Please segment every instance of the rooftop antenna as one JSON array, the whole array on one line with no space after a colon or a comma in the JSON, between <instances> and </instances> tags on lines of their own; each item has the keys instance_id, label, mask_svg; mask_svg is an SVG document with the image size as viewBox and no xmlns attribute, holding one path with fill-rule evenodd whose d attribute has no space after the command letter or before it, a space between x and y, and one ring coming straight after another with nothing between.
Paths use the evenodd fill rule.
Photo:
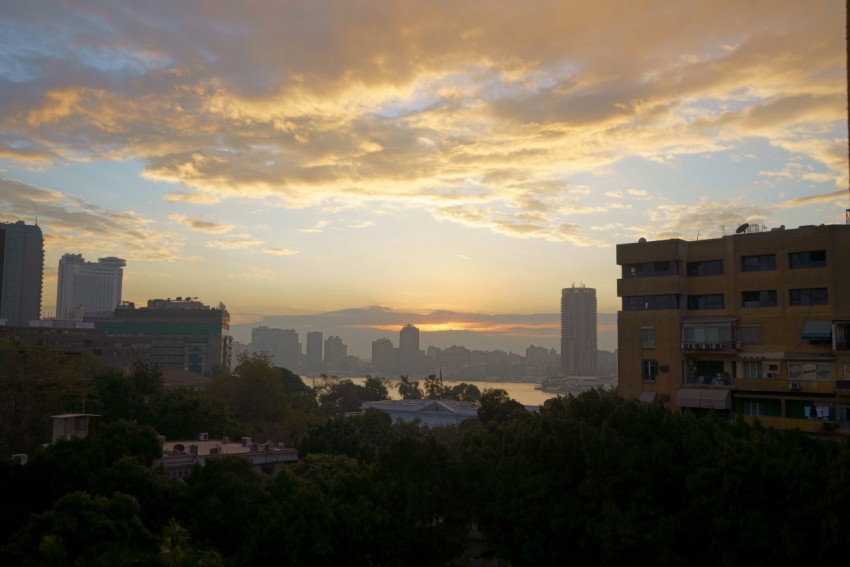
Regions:
<instances>
[{"instance_id":1,"label":"rooftop antenna","mask_svg":"<svg viewBox=\"0 0 850 567\"><path fill-rule=\"evenodd\" d=\"M725 235L726 237L725 229L725 225L721 225L720 227L724 237Z\"/></svg>"},{"instance_id":2,"label":"rooftop antenna","mask_svg":"<svg viewBox=\"0 0 850 567\"><path fill-rule=\"evenodd\" d=\"M700 230L698 229L696 236L696 240L698 241L700 236ZM850 0L847 0L849 1L850 1Z\"/></svg>"}]
</instances>

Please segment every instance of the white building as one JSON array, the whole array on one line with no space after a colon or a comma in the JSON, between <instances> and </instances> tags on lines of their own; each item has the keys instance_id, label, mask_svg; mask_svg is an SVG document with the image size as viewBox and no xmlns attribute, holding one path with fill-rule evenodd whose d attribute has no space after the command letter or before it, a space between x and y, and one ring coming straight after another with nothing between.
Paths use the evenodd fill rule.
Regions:
<instances>
[{"instance_id":1,"label":"white building","mask_svg":"<svg viewBox=\"0 0 850 567\"><path fill-rule=\"evenodd\" d=\"M597 308L596 289L577 286L562 289L561 306L561 353L562 371L564 377L595 377L597 373Z\"/></svg>"},{"instance_id":2,"label":"white building","mask_svg":"<svg viewBox=\"0 0 850 567\"><path fill-rule=\"evenodd\" d=\"M59 262L57 293L56 319L81 319L86 314L112 312L121 303L122 293L123 271L126 261L115 257L100 258L98 262L86 262L81 254L64 254Z\"/></svg>"},{"instance_id":3,"label":"white building","mask_svg":"<svg viewBox=\"0 0 850 567\"><path fill-rule=\"evenodd\" d=\"M459 424L466 419L476 416L480 406L479 402L463 402L452 400L384 400L380 401L363 402L361 406L362 411L372 408L388 413L394 421L411 422L418 419L422 425L429 427L440 427Z\"/></svg>"}]
</instances>

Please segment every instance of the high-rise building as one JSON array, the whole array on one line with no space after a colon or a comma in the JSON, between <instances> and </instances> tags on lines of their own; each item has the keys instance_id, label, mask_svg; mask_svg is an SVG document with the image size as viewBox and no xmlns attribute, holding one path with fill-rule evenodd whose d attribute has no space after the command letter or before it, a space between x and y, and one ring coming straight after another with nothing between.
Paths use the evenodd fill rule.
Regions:
<instances>
[{"instance_id":1,"label":"high-rise building","mask_svg":"<svg viewBox=\"0 0 850 567\"><path fill-rule=\"evenodd\" d=\"M596 289L580 286L574 286L562 289L561 304L561 362L563 377L597 377L597 310Z\"/></svg>"},{"instance_id":2,"label":"high-rise building","mask_svg":"<svg viewBox=\"0 0 850 567\"><path fill-rule=\"evenodd\" d=\"M422 357L419 348L420 337L418 328L407 322L400 331L399 336L399 347L398 351L399 365L399 370L402 374L406 374L420 370L421 364L420 360Z\"/></svg>"},{"instance_id":3,"label":"high-rise building","mask_svg":"<svg viewBox=\"0 0 850 567\"><path fill-rule=\"evenodd\" d=\"M341 338L337 336L329 336L324 343L324 365L327 370L339 370L343 367L344 361L347 355L347 346L343 343Z\"/></svg>"},{"instance_id":4,"label":"high-rise building","mask_svg":"<svg viewBox=\"0 0 850 567\"><path fill-rule=\"evenodd\" d=\"M41 310L44 251L42 230L36 225L26 225L22 220L14 223L0 223L0 320L5 320L8 325L28 325L31 320L40 320Z\"/></svg>"},{"instance_id":5,"label":"high-rise building","mask_svg":"<svg viewBox=\"0 0 850 567\"><path fill-rule=\"evenodd\" d=\"M86 262L81 254L64 254L59 261L56 316L57 319L81 319L84 314L111 312L121 304L123 271L126 261L115 257L100 258L98 262Z\"/></svg>"},{"instance_id":6,"label":"high-rise building","mask_svg":"<svg viewBox=\"0 0 850 567\"><path fill-rule=\"evenodd\" d=\"M318 370L322 368L323 354L323 332L313 331L307 333L306 346L306 356L307 366L309 370Z\"/></svg>"},{"instance_id":7,"label":"high-rise building","mask_svg":"<svg viewBox=\"0 0 850 567\"><path fill-rule=\"evenodd\" d=\"M269 353L273 359L273 363L277 366L293 370L300 366L302 352L298 334L295 330L271 328L263 326L252 329L252 350L259 352L263 351Z\"/></svg>"},{"instance_id":8,"label":"high-rise building","mask_svg":"<svg viewBox=\"0 0 850 567\"><path fill-rule=\"evenodd\" d=\"M396 374L398 367L398 351L393 345L390 339L386 338L381 338L372 342L372 359L371 364L373 372L391 375Z\"/></svg>"},{"instance_id":9,"label":"high-rise building","mask_svg":"<svg viewBox=\"0 0 850 567\"><path fill-rule=\"evenodd\" d=\"M850 225L805 226L796 229L756 230L744 224L736 234L696 241L674 239L617 245L617 262L623 269L617 288L623 304L618 316L619 372L618 390L624 395L662 403L678 410L714 411L730 419L737 415L760 420L766 425L815 432L833 431L850 437L850 234Z\"/></svg>"}]
</instances>

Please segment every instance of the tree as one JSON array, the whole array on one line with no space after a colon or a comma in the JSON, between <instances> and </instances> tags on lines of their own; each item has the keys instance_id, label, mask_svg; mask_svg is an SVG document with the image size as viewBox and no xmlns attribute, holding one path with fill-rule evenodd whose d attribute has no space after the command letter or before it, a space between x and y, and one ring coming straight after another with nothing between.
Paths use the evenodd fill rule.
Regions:
<instances>
[{"instance_id":1,"label":"tree","mask_svg":"<svg viewBox=\"0 0 850 567\"><path fill-rule=\"evenodd\" d=\"M399 393L403 399L422 399L423 395L422 391L419 387L419 382L410 380L408 375L400 375L397 387Z\"/></svg>"},{"instance_id":2,"label":"tree","mask_svg":"<svg viewBox=\"0 0 850 567\"><path fill-rule=\"evenodd\" d=\"M389 400L389 392L386 384L386 380L378 377L367 376L363 386L356 386L357 391L361 399L365 401L374 401Z\"/></svg>"},{"instance_id":3,"label":"tree","mask_svg":"<svg viewBox=\"0 0 850 567\"><path fill-rule=\"evenodd\" d=\"M480 407L478 411L478 416L482 423L487 423L491 421L504 421L517 416L523 416L527 413L523 405L516 401L510 398L506 390L502 389L485 389L480 398Z\"/></svg>"},{"instance_id":4,"label":"tree","mask_svg":"<svg viewBox=\"0 0 850 567\"><path fill-rule=\"evenodd\" d=\"M426 379L424 385L424 391L426 399L440 399L446 396L447 390L442 383L442 379L431 373Z\"/></svg>"},{"instance_id":5,"label":"tree","mask_svg":"<svg viewBox=\"0 0 850 567\"><path fill-rule=\"evenodd\" d=\"M456 400L466 402L478 402L481 398L481 391L475 384L461 383L449 389L447 389L445 397Z\"/></svg>"}]
</instances>

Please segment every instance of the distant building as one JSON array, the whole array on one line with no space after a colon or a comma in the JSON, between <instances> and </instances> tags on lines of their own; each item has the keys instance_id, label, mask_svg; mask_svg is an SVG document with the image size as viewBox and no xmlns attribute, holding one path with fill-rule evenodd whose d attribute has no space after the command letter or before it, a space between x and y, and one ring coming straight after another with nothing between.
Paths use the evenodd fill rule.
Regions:
<instances>
[{"instance_id":1,"label":"distant building","mask_svg":"<svg viewBox=\"0 0 850 567\"><path fill-rule=\"evenodd\" d=\"M560 359L555 349L548 349L542 347L531 345L526 349L525 364L525 372L526 376L541 377L548 377L559 373Z\"/></svg>"},{"instance_id":2,"label":"distant building","mask_svg":"<svg viewBox=\"0 0 850 567\"><path fill-rule=\"evenodd\" d=\"M342 369L345 365L345 360L347 356L347 346L343 343L341 338L337 336L329 336L324 343L324 366L329 371Z\"/></svg>"},{"instance_id":3,"label":"distant building","mask_svg":"<svg viewBox=\"0 0 850 567\"><path fill-rule=\"evenodd\" d=\"M402 374L407 374L419 371L422 365L421 362L422 355L420 351L420 336L419 329L410 323L406 323L400 331L399 336L399 346L398 350L399 366L399 372Z\"/></svg>"},{"instance_id":4,"label":"distant building","mask_svg":"<svg viewBox=\"0 0 850 567\"><path fill-rule=\"evenodd\" d=\"M59 261L57 291L56 319L82 320L85 314L90 314L111 312L121 304L122 295L123 269L126 265L126 260L114 257L100 258L98 262L86 262L81 254L64 254Z\"/></svg>"},{"instance_id":5,"label":"distant building","mask_svg":"<svg viewBox=\"0 0 850 567\"><path fill-rule=\"evenodd\" d=\"M264 326L252 328L252 338L251 349L256 352L267 352L271 355L276 366L294 370L300 366L302 352L298 334L295 330L271 328Z\"/></svg>"},{"instance_id":6,"label":"distant building","mask_svg":"<svg viewBox=\"0 0 850 567\"><path fill-rule=\"evenodd\" d=\"M191 298L178 299L159 299L149 300L146 308L136 308L132 303L126 303L116 309L112 318L96 320L95 327L112 337L124 337L127 344L148 344L147 362L164 370L169 369L187 370L209 376L214 370L230 368L232 356L229 328L229 315L223 303L215 309Z\"/></svg>"},{"instance_id":7,"label":"distant building","mask_svg":"<svg viewBox=\"0 0 850 567\"><path fill-rule=\"evenodd\" d=\"M316 371L322 369L323 353L323 332L313 331L307 333L306 348L306 363L308 370Z\"/></svg>"},{"instance_id":8,"label":"distant building","mask_svg":"<svg viewBox=\"0 0 850 567\"><path fill-rule=\"evenodd\" d=\"M442 349L436 349L434 353L435 362L438 368L445 377L463 377L462 370L470 365L471 361L471 351L465 347L455 345Z\"/></svg>"},{"instance_id":9,"label":"distant building","mask_svg":"<svg viewBox=\"0 0 850 567\"><path fill-rule=\"evenodd\" d=\"M398 370L398 351L393 345L390 339L385 338L381 338L372 342L372 359L371 364L373 372L388 375L395 375Z\"/></svg>"},{"instance_id":10,"label":"distant building","mask_svg":"<svg viewBox=\"0 0 850 567\"><path fill-rule=\"evenodd\" d=\"M582 286L578 287L563 288L561 299L561 359L562 373L564 377L595 377L597 373L597 307L596 290Z\"/></svg>"},{"instance_id":11,"label":"distant building","mask_svg":"<svg viewBox=\"0 0 850 567\"><path fill-rule=\"evenodd\" d=\"M69 440L73 438L85 438L96 435L98 431L100 415L77 413L75 414L64 414L51 416L53 425L51 442L55 443L60 440Z\"/></svg>"},{"instance_id":12,"label":"distant building","mask_svg":"<svg viewBox=\"0 0 850 567\"><path fill-rule=\"evenodd\" d=\"M371 408L380 410L389 414L394 422L398 421L407 422L418 420L427 427L439 427L453 425L457 425L466 419L476 417L480 404L476 402L463 402L451 400L383 400L385 401L363 402L361 407L364 411Z\"/></svg>"},{"instance_id":13,"label":"distant building","mask_svg":"<svg viewBox=\"0 0 850 567\"><path fill-rule=\"evenodd\" d=\"M298 461L298 450L294 448L284 447L283 443L255 443L248 437L243 437L240 441L232 442L226 437L220 440L210 439L208 434L200 432L198 440L173 441L163 444L163 456L154 462L154 467L161 467L168 478L173 481L183 481L197 465L204 466L208 459L214 459L224 455L236 455L250 462L255 472L271 475L277 474L285 465Z\"/></svg>"},{"instance_id":14,"label":"distant building","mask_svg":"<svg viewBox=\"0 0 850 567\"><path fill-rule=\"evenodd\" d=\"M9 325L28 325L30 321L39 320L41 316L42 288L44 257L43 235L41 229L36 225L27 225L21 220L14 223L0 223L0 320L4 320Z\"/></svg>"},{"instance_id":15,"label":"distant building","mask_svg":"<svg viewBox=\"0 0 850 567\"><path fill-rule=\"evenodd\" d=\"M615 252L623 273L616 286L623 305L618 315L619 355L619 390L623 395L647 401L656 400L678 410L713 411L731 419L738 415L780 428L796 428L811 432L831 431L850 436L850 260L850 225L803 226L796 229L754 230L744 224L739 233L696 241L676 239L620 244Z\"/></svg>"}]
</instances>

